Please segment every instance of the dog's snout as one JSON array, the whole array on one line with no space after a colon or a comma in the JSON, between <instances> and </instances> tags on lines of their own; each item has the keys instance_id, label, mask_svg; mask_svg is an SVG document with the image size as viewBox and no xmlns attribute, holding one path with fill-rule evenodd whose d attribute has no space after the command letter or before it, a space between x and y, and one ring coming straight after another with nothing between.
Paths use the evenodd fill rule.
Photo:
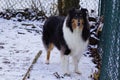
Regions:
<instances>
[{"instance_id":1,"label":"dog's snout","mask_svg":"<svg viewBox=\"0 0 120 80\"><path fill-rule=\"evenodd\" d=\"M80 26L80 20L78 20L78 26Z\"/></svg>"},{"instance_id":2,"label":"dog's snout","mask_svg":"<svg viewBox=\"0 0 120 80\"><path fill-rule=\"evenodd\" d=\"M80 22L78 22L78 26L80 26Z\"/></svg>"}]
</instances>

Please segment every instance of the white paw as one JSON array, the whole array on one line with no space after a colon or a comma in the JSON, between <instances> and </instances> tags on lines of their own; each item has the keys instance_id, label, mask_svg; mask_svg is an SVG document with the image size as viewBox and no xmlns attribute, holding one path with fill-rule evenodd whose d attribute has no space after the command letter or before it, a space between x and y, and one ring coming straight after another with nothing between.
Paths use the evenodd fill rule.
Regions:
<instances>
[{"instance_id":1,"label":"white paw","mask_svg":"<svg viewBox=\"0 0 120 80\"><path fill-rule=\"evenodd\" d=\"M81 72L78 70L77 70L74 72L78 74L81 75Z\"/></svg>"},{"instance_id":2,"label":"white paw","mask_svg":"<svg viewBox=\"0 0 120 80\"><path fill-rule=\"evenodd\" d=\"M64 73L64 76L71 76L70 73Z\"/></svg>"},{"instance_id":3,"label":"white paw","mask_svg":"<svg viewBox=\"0 0 120 80\"><path fill-rule=\"evenodd\" d=\"M65 71L63 73L64 76L70 76L70 74L69 70Z\"/></svg>"},{"instance_id":4,"label":"white paw","mask_svg":"<svg viewBox=\"0 0 120 80\"><path fill-rule=\"evenodd\" d=\"M49 62L50 61L46 60L45 64L49 64Z\"/></svg>"}]
</instances>

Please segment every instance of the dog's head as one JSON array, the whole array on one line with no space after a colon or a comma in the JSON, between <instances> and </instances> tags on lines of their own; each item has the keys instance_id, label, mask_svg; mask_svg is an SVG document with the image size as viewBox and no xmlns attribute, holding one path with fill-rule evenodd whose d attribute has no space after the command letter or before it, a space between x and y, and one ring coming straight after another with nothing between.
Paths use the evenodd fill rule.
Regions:
<instances>
[{"instance_id":1,"label":"dog's head","mask_svg":"<svg viewBox=\"0 0 120 80\"><path fill-rule=\"evenodd\" d=\"M73 33L74 28L75 29L80 29L78 30L82 31L82 36L84 40L87 40L90 34L89 27L88 14L88 10L83 8L79 9L81 10L77 9L74 8L70 10L69 9L68 18L66 22L67 28L68 26Z\"/></svg>"}]
</instances>

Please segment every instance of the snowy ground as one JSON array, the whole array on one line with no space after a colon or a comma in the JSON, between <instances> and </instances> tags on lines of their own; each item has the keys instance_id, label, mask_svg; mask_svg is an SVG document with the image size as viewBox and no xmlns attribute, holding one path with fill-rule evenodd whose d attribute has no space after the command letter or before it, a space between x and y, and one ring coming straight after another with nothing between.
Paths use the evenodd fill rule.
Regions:
<instances>
[{"instance_id":1,"label":"snowy ground","mask_svg":"<svg viewBox=\"0 0 120 80\"><path fill-rule=\"evenodd\" d=\"M26 80L58 80L54 75L55 71L56 72L61 75L62 75L60 63L60 58L59 51L56 49L53 50L51 56L50 64L48 65L45 64L45 58L46 54L41 40L41 31L40 31L43 24L43 23L35 21L33 22L25 21L27 22L18 22L10 20L10 21L2 19L0 19L0 80L22 80L24 76L32 62L32 61L37 53L41 50L42 50L42 53L37 62L34 66L31 72L30 73L30 77ZM95 67L96 65L92 62L92 58L87 56L85 56L83 55L79 64L79 68L82 74L80 75L73 73L72 70L73 69L72 62L70 62L71 72L71 76L68 77L66 76L62 78L59 79L62 80L92 80L91 77L92 74L97 70ZM34 26L32 25L27 26L23 24L34 24ZM35 26L37 28L31 28Z\"/></svg>"}]
</instances>

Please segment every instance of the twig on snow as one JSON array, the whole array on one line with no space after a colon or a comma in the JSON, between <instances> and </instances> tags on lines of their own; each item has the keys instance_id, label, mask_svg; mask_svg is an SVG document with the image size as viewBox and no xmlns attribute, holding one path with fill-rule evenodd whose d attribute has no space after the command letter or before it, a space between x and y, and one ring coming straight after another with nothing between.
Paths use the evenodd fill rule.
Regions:
<instances>
[{"instance_id":1,"label":"twig on snow","mask_svg":"<svg viewBox=\"0 0 120 80\"><path fill-rule=\"evenodd\" d=\"M33 60L32 64L31 64L26 73L22 80L26 80L26 78L30 76L30 72L32 69L35 63L36 63L42 52L41 49L37 54Z\"/></svg>"}]
</instances>

